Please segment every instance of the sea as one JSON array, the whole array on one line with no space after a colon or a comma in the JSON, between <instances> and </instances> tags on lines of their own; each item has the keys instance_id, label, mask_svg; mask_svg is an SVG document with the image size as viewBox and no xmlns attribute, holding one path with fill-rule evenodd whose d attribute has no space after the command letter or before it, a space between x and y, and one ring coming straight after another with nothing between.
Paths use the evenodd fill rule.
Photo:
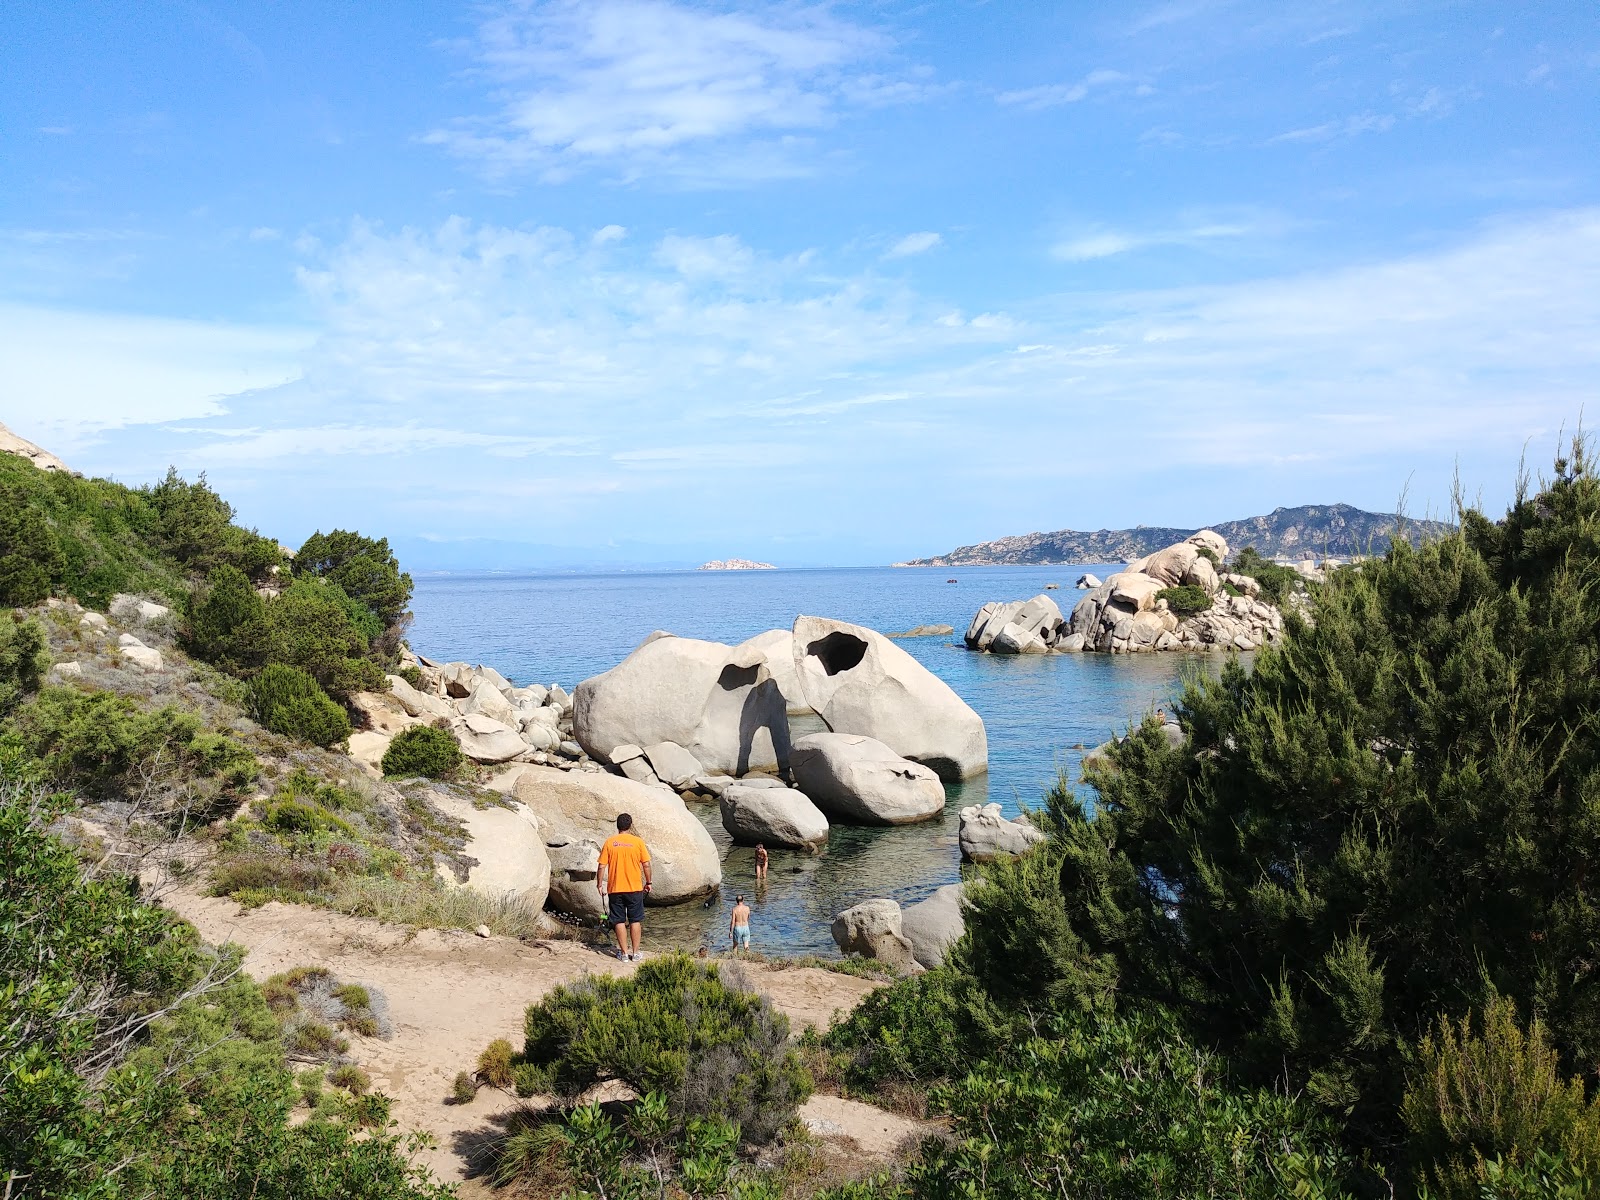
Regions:
<instances>
[{"instance_id":1,"label":"sea","mask_svg":"<svg viewBox=\"0 0 1600 1200\"><path fill-rule=\"evenodd\" d=\"M963 876L956 836L960 808L995 801L1010 815L1042 805L1046 792L1062 777L1092 805L1094 795L1079 780L1083 754L1174 699L1186 670L1216 671L1222 658L1214 654L995 656L968 651L960 640L975 611L987 601L1027 599L1056 583L1055 599L1066 613L1077 599L1074 583L1085 571L1105 576L1121 564L1041 566L617 572L586 574L452 573L417 577L409 643L429 659L490 665L517 684L574 685L617 664L654 630L734 644L768 629L789 627L800 613L841 619L887 633L930 624L950 624L956 633L897 642L977 710L988 728L988 775L949 786L943 820L886 829L834 825L826 851L816 856L773 850L766 885L757 887L752 851L730 843L715 803L688 805L710 832L723 858L723 893L705 903L649 910L646 939L653 947L727 948L727 911L738 893L751 901L753 948L769 954L838 956L829 931L834 914L865 898L890 897L906 905ZM795 718L795 735L823 728Z\"/></svg>"}]
</instances>

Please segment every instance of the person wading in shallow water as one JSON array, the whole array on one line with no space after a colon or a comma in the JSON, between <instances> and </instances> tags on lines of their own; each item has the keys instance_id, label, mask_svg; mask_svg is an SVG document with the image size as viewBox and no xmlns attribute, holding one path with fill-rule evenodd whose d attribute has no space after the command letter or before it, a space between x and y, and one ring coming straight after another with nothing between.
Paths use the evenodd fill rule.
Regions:
<instances>
[{"instance_id":1,"label":"person wading in shallow water","mask_svg":"<svg viewBox=\"0 0 1600 1200\"><path fill-rule=\"evenodd\" d=\"M736 902L730 917L730 932L733 948L749 950L750 946L750 924L751 910L744 897L741 893L736 898Z\"/></svg>"},{"instance_id":2,"label":"person wading in shallow water","mask_svg":"<svg viewBox=\"0 0 1600 1200\"><path fill-rule=\"evenodd\" d=\"M608 902L609 919L614 929L620 961L640 962L644 898L651 889L651 862L649 852L643 840L631 832L632 820L630 813L622 813L616 818L617 834L607 840L600 850L597 868L596 883L602 902Z\"/></svg>"},{"instance_id":3,"label":"person wading in shallow water","mask_svg":"<svg viewBox=\"0 0 1600 1200\"><path fill-rule=\"evenodd\" d=\"M763 844L757 843L755 851L756 877L758 881L764 881L767 875L769 855Z\"/></svg>"}]
</instances>

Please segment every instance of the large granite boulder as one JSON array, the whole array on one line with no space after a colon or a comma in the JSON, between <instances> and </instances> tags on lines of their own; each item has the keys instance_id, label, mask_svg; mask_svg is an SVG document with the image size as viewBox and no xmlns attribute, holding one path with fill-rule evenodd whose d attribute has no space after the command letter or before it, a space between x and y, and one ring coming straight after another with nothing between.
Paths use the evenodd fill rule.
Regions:
<instances>
[{"instance_id":1,"label":"large granite boulder","mask_svg":"<svg viewBox=\"0 0 1600 1200\"><path fill-rule=\"evenodd\" d=\"M828 819L802 791L780 787L761 787L735 784L724 788L719 801L723 826L735 842L748 845L757 843L815 852L826 845L829 834Z\"/></svg>"},{"instance_id":2,"label":"large granite boulder","mask_svg":"<svg viewBox=\"0 0 1600 1200\"><path fill-rule=\"evenodd\" d=\"M539 821L554 867L567 877L559 890L560 901L583 900L582 889L570 885L586 883L589 895L594 895L593 876L600 844L615 832L616 816L625 811L634 817L634 831L648 844L653 864L653 888L647 902L658 905L676 904L703 897L721 885L721 866L716 847L706 829L677 795L668 790L602 772L571 771L531 764L516 780L511 795L528 806ZM587 880L572 879L572 872L589 874ZM558 896L557 883L552 877L552 897Z\"/></svg>"},{"instance_id":3,"label":"large granite boulder","mask_svg":"<svg viewBox=\"0 0 1600 1200\"><path fill-rule=\"evenodd\" d=\"M794 650L793 633L788 629L776 629L758 635L735 647L735 655L749 650L762 656L774 681L783 695L789 715L806 715L813 711L807 701L798 676Z\"/></svg>"},{"instance_id":4,"label":"large granite boulder","mask_svg":"<svg viewBox=\"0 0 1600 1200\"><path fill-rule=\"evenodd\" d=\"M882 742L864 736L829 732L808 735L797 740L791 751L791 769L798 787L822 810L840 818L864 824L897 825L914 823L937 818L945 809L945 790L934 769L901 757Z\"/></svg>"},{"instance_id":5,"label":"large granite boulder","mask_svg":"<svg viewBox=\"0 0 1600 1200\"><path fill-rule=\"evenodd\" d=\"M1008 602L992 601L983 605L974 616L964 636L964 642L969 648L977 650L988 650L999 633L1023 607L1023 601Z\"/></svg>"},{"instance_id":6,"label":"large granite boulder","mask_svg":"<svg viewBox=\"0 0 1600 1200\"><path fill-rule=\"evenodd\" d=\"M901 914L903 935L911 944L916 962L929 969L942 965L949 948L965 933L963 898L965 885L957 883L941 887L923 901L903 907Z\"/></svg>"},{"instance_id":7,"label":"large granite boulder","mask_svg":"<svg viewBox=\"0 0 1600 1200\"><path fill-rule=\"evenodd\" d=\"M654 635L614 668L579 684L574 698L573 733L588 755L606 763L617 745L649 746L669 741L687 750L708 772L740 775L753 770L775 770L788 766L789 734L786 702L762 655L753 649L666 635Z\"/></svg>"},{"instance_id":8,"label":"large granite boulder","mask_svg":"<svg viewBox=\"0 0 1600 1200\"><path fill-rule=\"evenodd\" d=\"M429 720L453 715L453 710L446 701L418 690L403 677L391 674L386 677L390 685L390 694L409 716Z\"/></svg>"},{"instance_id":9,"label":"large granite boulder","mask_svg":"<svg viewBox=\"0 0 1600 1200\"><path fill-rule=\"evenodd\" d=\"M1006 820L998 803L990 803L983 806L974 805L963 809L959 816L958 842L964 859L975 862L987 862L1002 856L1019 856L1046 839L1046 835L1025 817Z\"/></svg>"},{"instance_id":10,"label":"large granite boulder","mask_svg":"<svg viewBox=\"0 0 1600 1200\"><path fill-rule=\"evenodd\" d=\"M903 969L910 968L915 961L913 947L903 933L901 908L894 900L871 898L836 915L831 928L832 936L843 952L874 958Z\"/></svg>"},{"instance_id":11,"label":"large granite boulder","mask_svg":"<svg viewBox=\"0 0 1600 1200\"><path fill-rule=\"evenodd\" d=\"M498 721L480 714L472 714L452 722L451 729L464 755L481 764L492 764L508 761L527 751L530 746L513 729Z\"/></svg>"},{"instance_id":12,"label":"large granite boulder","mask_svg":"<svg viewBox=\"0 0 1600 1200\"><path fill-rule=\"evenodd\" d=\"M642 748L642 752L659 779L675 789L687 788L703 771L703 766L695 757L682 747L672 742L663 742Z\"/></svg>"},{"instance_id":13,"label":"large granite boulder","mask_svg":"<svg viewBox=\"0 0 1600 1200\"><path fill-rule=\"evenodd\" d=\"M968 778L987 771L987 741L983 721L952 689L894 642L864 627L818 617L800 616L794 624L794 646L799 676L808 702L833 732L862 735L878 740L900 755L932 767L944 779Z\"/></svg>"},{"instance_id":14,"label":"large granite boulder","mask_svg":"<svg viewBox=\"0 0 1600 1200\"><path fill-rule=\"evenodd\" d=\"M517 712L503 693L488 679L480 678L474 684L470 693L460 704L460 711L464 716L483 715L514 729L518 724Z\"/></svg>"},{"instance_id":15,"label":"large granite boulder","mask_svg":"<svg viewBox=\"0 0 1600 1200\"><path fill-rule=\"evenodd\" d=\"M486 896L497 897L515 894L534 909L544 908L550 890L551 862L538 821L527 805L512 800L506 807L495 806L477 807L471 800L445 788L432 788L426 797L433 805L462 823L469 838L461 853L474 860L464 880L441 866L441 876L449 883L461 885Z\"/></svg>"}]
</instances>

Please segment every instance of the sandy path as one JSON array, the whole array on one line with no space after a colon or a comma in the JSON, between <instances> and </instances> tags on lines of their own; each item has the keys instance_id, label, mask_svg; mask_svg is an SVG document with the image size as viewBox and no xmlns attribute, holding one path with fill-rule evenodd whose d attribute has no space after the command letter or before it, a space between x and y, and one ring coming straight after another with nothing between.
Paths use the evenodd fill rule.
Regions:
<instances>
[{"instance_id":1,"label":"sandy path","mask_svg":"<svg viewBox=\"0 0 1600 1200\"><path fill-rule=\"evenodd\" d=\"M246 968L257 980L299 965L325 966L345 980L378 986L388 998L395 1032L390 1041L352 1037L351 1055L371 1074L375 1088L391 1096L401 1130L425 1130L439 1144L422 1158L444 1181L464 1181L472 1172L476 1150L501 1131L494 1119L517 1106L517 1100L488 1088L468 1107L448 1101L456 1072L471 1069L484 1045L499 1036L520 1044L524 1008L550 989L588 973L622 974L632 968L571 941L526 944L507 938L480 938L464 932L418 931L306 907L273 903L245 913L231 900L179 892L164 901L214 943L233 941L247 948ZM836 1014L850 1011L877 983L814 968L779 970L747 966L750 979L798 1029L807 1024L825 1028ZM821 1136L851 1140L878 1158L924 1127L852 1100L818 1096L801 1111L809 1126ZM462 1195L477 1194L478 1186L469 1183Z\"/></svg>"}]
</instances>

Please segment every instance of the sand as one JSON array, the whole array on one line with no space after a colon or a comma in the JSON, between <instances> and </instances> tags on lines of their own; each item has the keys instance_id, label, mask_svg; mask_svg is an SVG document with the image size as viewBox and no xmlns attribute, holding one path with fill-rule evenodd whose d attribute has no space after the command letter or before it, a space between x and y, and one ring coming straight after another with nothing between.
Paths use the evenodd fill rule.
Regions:
<instances>
[{"instance_id":1,"label":"sand","mask_svg":"<svg viewBox=\"0 0 1600 1200\"><path fill-rule=\"evenodd\" d=\"M634 969L587 946L564 940L532 943L455 931L414 930L301 906L273 903L245 912L234 901L179 891L163 899L212 943L235 942L246 948L245 968L258 980L299 965L324 966L344 980L378 986L388 998L395 1033L389 1041L352 1036L351 1056L371 1075L374 1088L390 1096L400 1131L426 1131L437 1144L419 1157L445 1182L463 1182L462 1196L488 1194L473 1177L482 1160L480 1149L502 1131L496 1120L520 1104L514 1097L485 1087L470 1106L450 1101L456 1072L473 1069L479 1052L497 1036L520 1044L524 1009L550 989L588 973L622 974ZM809 1025L825 1028L880 984L816 968L775 969L747 964L748 979L800 1028ZM928 1126L857 1102L819 1094L800 1113L814 1134L880 1161Z\"/></svg>"}]
</instances>

